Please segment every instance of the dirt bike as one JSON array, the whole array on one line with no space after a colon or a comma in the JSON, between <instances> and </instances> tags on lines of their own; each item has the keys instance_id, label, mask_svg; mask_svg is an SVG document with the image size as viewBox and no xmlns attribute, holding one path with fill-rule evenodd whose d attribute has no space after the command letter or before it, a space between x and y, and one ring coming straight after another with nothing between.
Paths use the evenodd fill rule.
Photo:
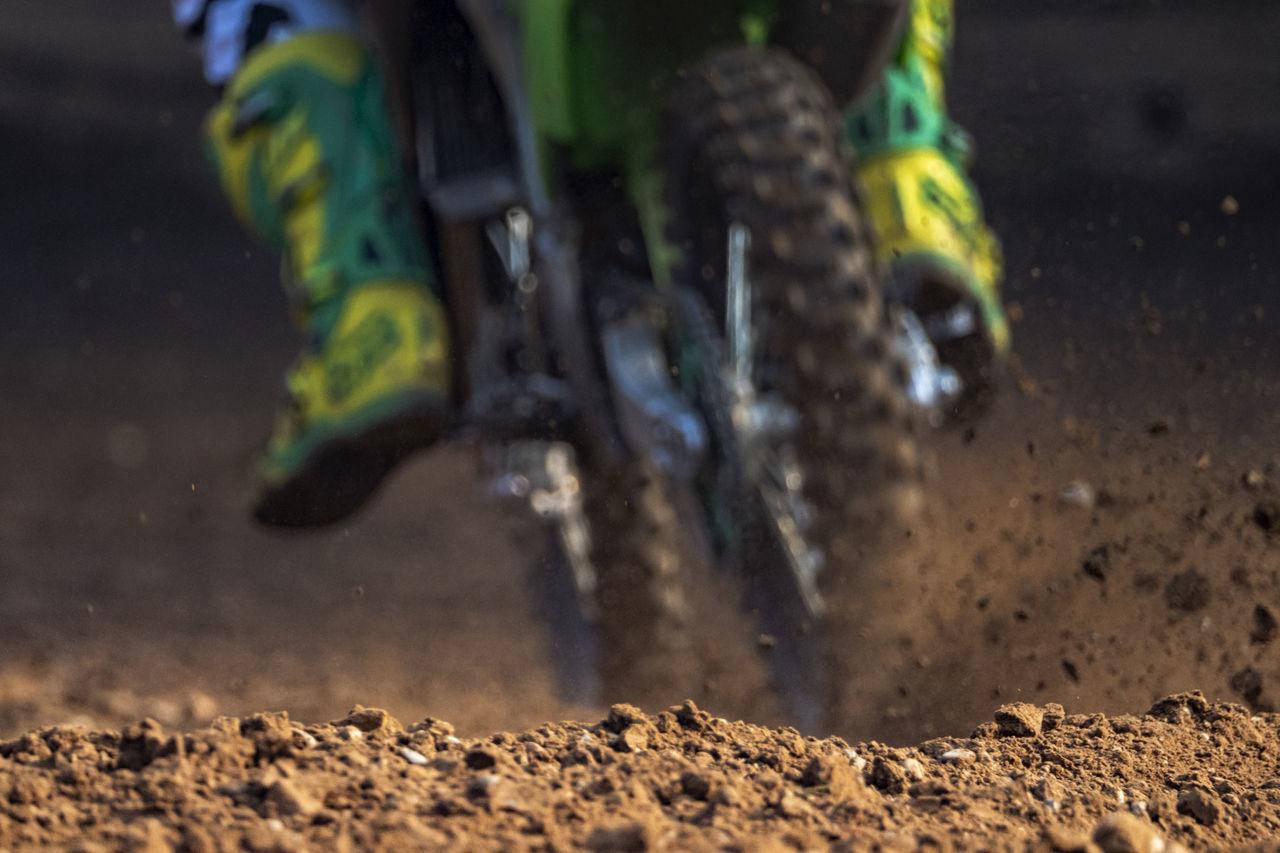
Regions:
<instances>
[{"instance_id":1,"label":"dirt bike","mask_svg":"<svg viewBox=\"0 0 1280 853\"><path fill-rule=\"evenodd\" d=\"M583 614L598 638L603 700L661 704L735 690L765 648L784 698L812 727L839 725L856 701L857 622L877 566L918 520L923 486L914 423L953 390L926 337L886 306L834 106L851 100L878 71L901 27L908 4L899 2L787 3L776 0L620 3L603 0L440 0L415 3L408 69L415 159L459 351L458 387L467 430L488 447L502 492L519 497L551 524Z\"/></svg>"}]
</instances>

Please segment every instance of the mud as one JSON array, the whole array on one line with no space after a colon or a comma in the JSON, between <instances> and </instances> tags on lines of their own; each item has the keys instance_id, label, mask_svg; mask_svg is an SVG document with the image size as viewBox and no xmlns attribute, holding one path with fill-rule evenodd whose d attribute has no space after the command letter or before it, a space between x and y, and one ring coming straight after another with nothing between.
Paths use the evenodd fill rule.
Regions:
<instances>
[{"instance_id":1,"label":"mud","mask_svg":"<svg viewBox=\"0 0 1280 853\"><path fill-rule=\"evenodd\" d=\"M1280 662L1280 385L1276 347L1280 276L1274 115L1262 108L1280 88L1276 14L1249 3L1106 3L1090 9L986 0L961 7L954 112L979 140L978 181L1004 247L1016 344L1008 384L987 418L934 438L936 508L910 571L880 580L885 601L856 649L866 713L841 734L856 746L760 726L795 722L719 699L713 684L699 703L710 714L609 711L580 678L589 663L535 526L489 501L467 448L448 448L412 462L356 523L313 537L273 537L244 517L244 467L269 427L279 374L296 349L271 258L241 234L204 170L196 135L209 96L159 8L108 9L83 0L21 5L0 30L0 242L5 248L0 369L0 740L0 849L55 845L105 848L366 846L792 849L810 846L1153 850L1148 832L1195 849L1235 847L1274 837ZM402 730L372 711L332 726L359 702L416 724ZM1202 691L1136 717L1163 697ZM467 765L476 749L494 758L489 768Z\"/></svg>"}]
</instances>

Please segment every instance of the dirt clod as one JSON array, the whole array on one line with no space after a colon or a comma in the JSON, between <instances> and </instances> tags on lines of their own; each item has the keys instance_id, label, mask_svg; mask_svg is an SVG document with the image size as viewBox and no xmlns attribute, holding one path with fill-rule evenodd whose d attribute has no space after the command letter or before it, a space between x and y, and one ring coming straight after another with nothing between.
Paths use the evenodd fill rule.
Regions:
<instances>
[{"instance_id":1,"label":"dirt clod","mask_svg":"<svg viewBox=\"0 0 1280 853\"><path fill-rule=\"evenodd\" d=\"M1011 703L1003 706L995 712L994 718L998 729L998 735L1002 737L1035 737L1041 733L1045 711L1035 706L1027 703Z\"/></svg>"},{"instance_id":2,"label":"dirt clod","mask_svg":"<svg viewBox=\"0 0 1280 853\"><path fill-rule=\"evenodd\" d=\"M1269 643L1276 637L1278 626L1277 620L1269 608L1259 603L1254 609L1252 616L1252 626L1250 632L1250 639L1252 643L1261 645Z\"/></svg>"},{"instance_id":3,"label":"dirt clod","mask_svg":"<svg viewBox=\"0 0 1280 853\"><path fill-rule=\"evenodd\" d=\"M1151 823L1128 812L1113 812L1106 817L1093 834L1093 840L1104 853L1174 853L1175 848L1171 847Z\"/></svg>"},{"instance_id":4,"label":"dirt clod","mask_svg":"<svg viewBox=\"0 0 1280 853\"><path fill-rule=\"evenodd\" d=\"M1194 567L1191 567L1169 579L1164 590L1164 596L1167 606L1172 609L1185 612L1193 612L1202 609L1209 603L1211 590L1209 579Z\"/></svg>"},{"instance_id":5,"label":"dirt clod","mask_svg":"<svg viewBox=\"0 0 1280 853\"><path fill-rule=\"evenodd\" d=\"M1222 812L1220 801L1212 792L1196 787L1183 791L1178 795L1177 804L1178 812L1192 817L1201 825L1211 827L1218 821Z\"/></svg>"}]
</instances>

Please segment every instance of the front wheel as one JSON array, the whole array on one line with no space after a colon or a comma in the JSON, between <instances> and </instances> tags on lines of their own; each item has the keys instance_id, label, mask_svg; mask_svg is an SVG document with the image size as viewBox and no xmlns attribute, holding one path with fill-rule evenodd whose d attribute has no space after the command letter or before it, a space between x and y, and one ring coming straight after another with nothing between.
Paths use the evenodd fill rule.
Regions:
<instances>
[{"instance_id":1,"label":"front wheel","mask_svg":"<svg viewBox=\"0 0 1280 853\"><path fill-rule=\"evenodd\" d=\"M919 529L924 507L924 466L903 368L894 352L892 320L869 249L869 238L831 97L811 70L781 50L738 48L715 54L683 75L667 101L663 123L663 160L671 242L683 257L675 271L676 286L699 292L720 324L728 313L726 235L738 226L751 236L745 259L750 281L750 393L755 400L775 399L798 417L798 427L783 436L721 431L719 464L739 467L759 510L755 518L736 518L737 530L722 531L719 550L741 564L766 624L777 634L776 670L801 673L800 681L780 682L797 705L816 704L822 712L808 719L827 730L847 731L872 721L863 679L871 677L867 653L884 642L868 643L866 628L888 609L900 608L910 575L903 569L904 546ZM809 556L819 563L815 589L821 606L787 607L776 594L779 576L787 574L786 526L796 521ZM789 520L768 509L756 488L770 476L783 481L794 517ZM712 483L706 489L708 503L735 504Z\"/></svg>"}]
</instances>

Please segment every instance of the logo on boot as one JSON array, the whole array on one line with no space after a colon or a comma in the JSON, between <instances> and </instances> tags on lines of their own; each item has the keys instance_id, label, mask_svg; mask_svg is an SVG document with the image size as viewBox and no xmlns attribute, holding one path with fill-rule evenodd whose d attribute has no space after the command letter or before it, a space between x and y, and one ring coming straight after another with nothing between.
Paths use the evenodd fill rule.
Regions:
<instances>
[{"instance_id":1,"label":"logo on boot","mask_svg":"<svg viewBox=\"0 0 1280 853\"><path fill-rule=\"evenodd\" d=\"M356 390L369 381L376 372L398 349L402 340L399 329L391 317L384 313L372 313L365 317L344 335L330 342L326 352L325 393L332 404L339 405L349 398Z\"/></svg>"}]
</instances>

